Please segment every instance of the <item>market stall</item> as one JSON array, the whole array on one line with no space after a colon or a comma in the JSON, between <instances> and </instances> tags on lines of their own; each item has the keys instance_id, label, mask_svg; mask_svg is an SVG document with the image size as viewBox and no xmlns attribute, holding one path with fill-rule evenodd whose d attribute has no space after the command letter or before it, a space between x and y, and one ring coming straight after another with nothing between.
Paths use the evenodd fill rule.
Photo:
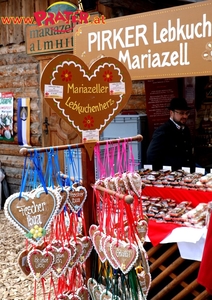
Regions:
<instances>
[{"instance_id":1,"label":"market stall","mask_svg":"<svg viewBox=\"0 0 212 300\"><path fill-rule=\"evenodd\" d=\"M179 205L186 202L194 208L198 206L205 205L202 213L196 210L198 217L189 224L180 218L184 215L172 217L172 219L164 217L163 221L149 217L148 235L146 247L149 258L151 275L152 275L152 282L149 295L152 300L160 299L164 297L169 297L172 299L209 299L211 297L197 279L198 278L200 262L202 261L207 233L206 220L210 211L209 206L211 199L210 182L211 174L204 175L200 174L191 174L185 173L185 177L178 177L178 181L176 180L177 172L166 171L166 176L169 177L170 182L165 181L163 177L158 176L160 172L155 172L147 171L147 175L143 176L143 181L148 183L142 192L142 197L144 201L152 199L157 202L159 198L162 203L165 199L174 200ZM202 282L207 285L207 281L204 276L205 272L201 272ZM158 177L156 181L153 177L156 173ZM195 176L195 183L190 179ZM202 226L195 221L203 222ZM152 180L147 182L147 177ZM181 169L178 175L183 173ZM209 272L207 272L209 281ZM192 218L195 218L193 213ZM160 182L163 181L164 185Z\"/></svg>"}]
</instances>

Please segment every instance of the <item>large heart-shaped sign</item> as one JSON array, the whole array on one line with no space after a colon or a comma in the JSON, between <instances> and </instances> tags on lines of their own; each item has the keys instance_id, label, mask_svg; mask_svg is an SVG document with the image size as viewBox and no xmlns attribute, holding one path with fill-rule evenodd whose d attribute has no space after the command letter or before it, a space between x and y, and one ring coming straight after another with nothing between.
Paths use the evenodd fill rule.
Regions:
<instances>
[{"instance_id":1,"label":"large heart-shaped sign","mask_svg":"<svg viewBox=\"0 0 212 300\"><path fill-rule=\"evenodd\" d=\"M111 121L125 106L131 94L132 84L128 71L122 63L116 59L111 57L104 57L94 62L90 68L77 56L66 54L62 54L52 59L46 66L41 77L41 89L45 99L52 109L81 135L83 130L99 130L100 134L103 130Z\"/></svg>"},{"instance_id":2,"label":"large heart-shaped sign","mask_svg":"<svg viewBox=\"0 0 212 300\"><path fill-rule=\"evenodd\" d=\"M48 230L58 210L59 205L61 196L54 190L47 188L48 194L46 194L44 188L38 188L31 193L23 192L20 198L20 193L13 194L6 200L4 208L6 217L34 244L37 245L40 243L45 235L46 230Z\"/></svg>"}]
</instances>

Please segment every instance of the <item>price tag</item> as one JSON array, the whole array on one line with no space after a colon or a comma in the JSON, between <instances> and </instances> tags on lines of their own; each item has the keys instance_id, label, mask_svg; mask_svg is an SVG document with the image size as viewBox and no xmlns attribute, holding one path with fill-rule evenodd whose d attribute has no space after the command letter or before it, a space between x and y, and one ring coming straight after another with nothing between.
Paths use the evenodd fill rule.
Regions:
<instances>
[{"instance_id":1,"label":"price tag","mask_svg":"<svg viewBox=\"0 0 212 300\"><path fill-rule=\"evenodd\" d=\"M90 142L99 141L99 130L85 130L87 131L82 131L82 141L83 143Z\"/></svg>"},{"instance_id":2,"label":"price tag","mask_svg":"<svg viewBox=\"0 0 212 300\"><path fill-rule=\"evenodd\" d=\"M170 166L163 166L163 170L167 170L172 171L172 167Z\"/></svg>"},{"instance_id":3,"label":"price tag","mask_svg":"<svg viewBox=\"0 0 212 300\"><path fill-rule=\"evenodd\" d=\"M143 168L146 169L152 170L152 165L145 164L144 166L143 164Z\"/></svg>"},{"instance_id":4,"label":"price tag","mask_svg":"<svg viewBox=\"0 0 212 300\"><path fill-rule=\"evenodd\" d=\"M187 173L190 173L190 168L188 167L182 167L182 170Z\"/></svg>"},{"instance_id":5,"label":"price tag","mask_svg":"<svg viewBox=\"0 0 212 300\"><path fill-rule=\"evenodd\" d=\"M53 85L46 85L45 83L44 90L44 97L47 98L62 99L63 97L63 86Z\"/></svg>"},{"instance_id":6,"label":"price tag","mask_svg":"<svg viewBox=\"0 0 212 300\"><path fill-rule=\"evenodd\" d=\"M202 168L196 167L195 170L196 173L199 173L204 175L205 173L205 168Z\"/></svg>"}]
</instances>

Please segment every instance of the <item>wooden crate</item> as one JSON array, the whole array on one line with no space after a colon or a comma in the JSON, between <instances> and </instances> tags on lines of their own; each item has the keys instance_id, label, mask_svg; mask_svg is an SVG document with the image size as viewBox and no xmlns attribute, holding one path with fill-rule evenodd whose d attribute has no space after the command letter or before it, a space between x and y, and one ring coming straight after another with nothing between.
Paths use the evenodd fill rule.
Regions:
<instances>
[{"instance_id":1,"label":"wooden crate","mask_svg":"<svg viewBox=\"0 0 212 300\"><path fill-rule=\"evenodd\" d=\"M181 299L190 300L199 300L212 299L212 296L209 295L203 286L199 285L196 279L199 270L200 262L191 260L186 260L180 257L180 254L176 243L168 244L161 244L153 247L151 243L145 243L145 248L148 254L151 274L152 278L152 282L148 297L148 300L160 300L164 299L169 300L183 300Z\"/></svg>"}]
</instances>

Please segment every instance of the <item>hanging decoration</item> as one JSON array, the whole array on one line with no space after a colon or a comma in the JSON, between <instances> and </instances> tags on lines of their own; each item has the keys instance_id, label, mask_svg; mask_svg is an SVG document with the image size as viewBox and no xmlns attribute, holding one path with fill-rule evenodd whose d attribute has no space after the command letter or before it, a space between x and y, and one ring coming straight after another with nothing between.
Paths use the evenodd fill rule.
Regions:
<instances>
[{"instance_id":1,"label":"hanging decoration","mask_svg":"<svg viewBox=\"0 0 212 300\"><path fill-rule=\"evenodd\" d=\"M89 299L85 278L86 271L85 266L86 261L90 255L93 248L91 238L87 235L83 211L83 206L87 197L87 191L82 185L82 181L79 174L81 161L74 162L73 157L73 150L69 149L67 168L69 180L63 182L59 161L57 149L52 148L42 155L35 150L34 153L25 159L21 188L19 193L16 193L7 198L5 205L5 214L9 221L21 232L26 240L26 248L21 251L18 258L18 265L25 276L34 278L35 285L34 294L36 300L36 288L37 284L41 284L45 300L46 286L45 281L50 278L50 287L52 287L54 292L54 299ZM45 169L42 167L45 159L47 163ZM48 299L52 299L49 291ZM78 280L72 280L77 276ZM75 175L76 181L74 180L73 175ZM80 159L78 154L77 160Z\"/></svg>"},{"instance_id":2,"label":"hanging decoration","mask_svg":"<svg viewBox=\"0 0 212 300\"><path fill-rule=\"evenodd\" d=\"M30 98L18 98L17 120L18 126L18 144L22 146L31 146L30 141Z\"/></svg>"},{"instance_id":3,"label":"hanging decoration","mask_svg":"<svg viewBox=\"0 0 212 300\"><path fill-rule=\"evenodd\" d=\"M5 216L22 232L25 239L26 245L19 254L17 263L25 276L34 278L34 299L36 300L37 285L41 286L43 291L43 299L93 299L142 300L146 299L151 281L147 256L143 244L147 233L148 221L143 213L141 200L142 184L140 177L133 169L133 163L132 150L126 155L126 149L131 147L129 140L124 140L115 144L107 142L104 149L103 160L101 156L101 150L98 142L95 149L96 166L101 177L92 185L94 193L90 208L92 214L96 214L97 224L91 224L90 228L86 228L86 220L82 209L87 199L87 190L83 185L83 179L81 175L81 157L78 149L72 149L69 145L66 157L66 175L61 171L57 148L50 148L42 155L35 149L25 159L20 192L12 195L5 202ZM87 270L87 260L92 253L90 264L92 277L88 277ZM43 162L46 161L45 169ZM115 154L111 159L111 154Z\"/></svg>"},{"instance_id":4,"label":"hanging decoration","mask_svg":"<svg viewBox=\"0 0 212 300\"><path fill-rule=\"evenodd\" d=\"M94 224L90 226L89 233L99 260L99 264L98 275L89 279L87 285L92 299L128 299L143 300L147 297L151 282L151 277L149 268L147 255L143 245L148 229L148 218L143 214L141 197L143 184L138 173L133 171L133 166L128 165L128 161L133 161L133 157L127 157L126 153L127 141L122 144L118 143L116 149L117 152L116 161L111 162L111 152L114 145L108 143L105 148L104 157L106 163L101 163L101 152L99 147L95 148L96 159L98 163L98 174L102 174L93 186L92 185L96 199L98 225ZM130 155L132 155L132 151L129 151ZM108 163L110 167L107 169Z\"/></svg>"}]
</instances>

